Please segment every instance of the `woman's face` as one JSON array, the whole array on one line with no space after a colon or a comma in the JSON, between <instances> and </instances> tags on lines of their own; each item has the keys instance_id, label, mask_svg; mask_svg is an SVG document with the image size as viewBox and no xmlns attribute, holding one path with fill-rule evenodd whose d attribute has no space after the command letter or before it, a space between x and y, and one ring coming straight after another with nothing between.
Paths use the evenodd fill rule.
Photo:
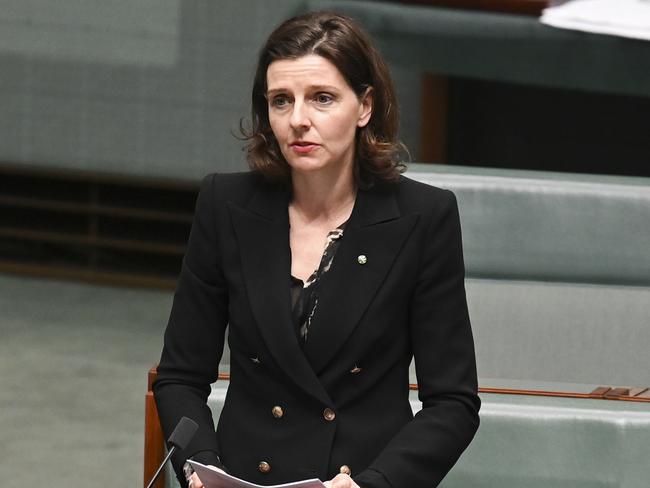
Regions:
<instances>
[{"instance_id":1,"label":"woman's face","mask_svg":"<svg viewBox=\"0 0 650 488\"><path fill-rule=\"evenodd\" d=\"M351 168L354 160L356 129L369 123L372 107L372 97L369 91L360 100L333 63L319 55L307 55L296 59L277 60L271 63L267 70L267 94L270 125L282 152L293 173L304 173L322 171L344 171Z\"/></svg>"}]
</instances>

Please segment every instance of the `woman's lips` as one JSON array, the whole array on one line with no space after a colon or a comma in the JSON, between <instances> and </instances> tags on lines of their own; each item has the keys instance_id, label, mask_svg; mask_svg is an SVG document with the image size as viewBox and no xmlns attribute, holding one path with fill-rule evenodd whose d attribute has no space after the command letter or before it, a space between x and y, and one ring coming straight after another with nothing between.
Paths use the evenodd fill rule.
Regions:
<instances>
[{"instance_id":1,"label":"woman's lips","mask_svg":"<svg viewBox=\"0 0 650 488\"><path fill-rule=\"evenodd\" d=\"M316 149L319 145L314 143L308 142L299 142L297 143L292 143L290 146L295 153L302 154L307 154L311 152Z\"/></svg>"}]
</instances>

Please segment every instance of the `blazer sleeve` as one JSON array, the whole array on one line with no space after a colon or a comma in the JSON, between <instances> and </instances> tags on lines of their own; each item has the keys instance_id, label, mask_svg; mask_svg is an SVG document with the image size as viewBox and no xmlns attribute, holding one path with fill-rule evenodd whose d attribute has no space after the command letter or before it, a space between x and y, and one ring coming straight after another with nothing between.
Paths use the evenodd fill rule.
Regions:
<instances>
[{"instance_id":1,"label":"blazer sleeve","mask_svg":"<svg viewBox=\"0 0 650 488\"><path fill-rule=\"evenodd\" d=\"M219 250L215 214L216 197L215 190L215 175L208 175L202 182L197 200L195 214L185 256L183 260L168 324L165 332L163 349L158 369L158 376L153 388L162 427L165 437L169 436L181 417L186 416L198 423L199 428L189 446L172 457L172 462L182 487L186 484L181 468L188 457L204 463L220 466L219 451L212 414L206 402L211 390L210 384L217 380L219 363L223 351L225 330L228 320L228 299L227 286L223 275Z\"/></svg>"},{"instance_id":2,"label":"blazer sleeve","mask_svg":"<svg viewBox=\"0 0 650 488\"><path fill-rule=\"evenodd\" d=\"M430 488L438 485L472 440L479 424L479 401L474 347L464 286L464 269L460 223L456 199L452 192L445 190L444 195L446 201L431 218L421 259L419 276L410 305L410 331L422 410L389 443L367 470L355 477L355 481L363 488Z\"/></svg>"}]
</instances>

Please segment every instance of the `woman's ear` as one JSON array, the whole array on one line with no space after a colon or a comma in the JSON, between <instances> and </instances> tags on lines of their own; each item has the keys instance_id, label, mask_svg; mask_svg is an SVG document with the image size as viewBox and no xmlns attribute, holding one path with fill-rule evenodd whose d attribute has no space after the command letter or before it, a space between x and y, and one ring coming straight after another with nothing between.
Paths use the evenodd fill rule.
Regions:
<instances>
[{"instance_id":1,"label":"woman's ear","mask_svg":"<svg viewBox=\"0 0 650 488\"><path fill-rule=\"evenodd\" d=\"M368 87L363 95L361 96L360 101L361 102L360 107L359 117L357 125L359 127L365 127L369 122L372 114L373 104L373 87Z\"/></svg>"}]
</instances>

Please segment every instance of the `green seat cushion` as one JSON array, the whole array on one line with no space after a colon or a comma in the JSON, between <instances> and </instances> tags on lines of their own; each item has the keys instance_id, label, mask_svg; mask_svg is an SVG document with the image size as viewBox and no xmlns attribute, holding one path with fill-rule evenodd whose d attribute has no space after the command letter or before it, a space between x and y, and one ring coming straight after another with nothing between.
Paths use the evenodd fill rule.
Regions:
<instances>
[{"instance_id":1,"label":"green seat cushion","mask_svg":"<svg viewBox=\"0 0 650 488\"><path fill-rule=\"evenodd\" d=\"M650 287L641 287L545 282L475 279L469 279L466 283L471 320L475 341L479 376L481 386L492 386L490 379L503 379L598 384L613 386L650 386L650 355L648 351L648 318L650 314Z\"/></svg>"},{"instance_id":2,"label":"green seat cushion","mask_svg":"<svg viewBox=\"0 0 650 488\"><path fill-rule=\"evenodd\" d=\"M497 170L485 168L462 168L432 165L414 165L406 175L423 182L453 190L458 195L467 275L471 277L596 283L650 286L650 178L640 178L566 174L512 170Z\"/></svg>"}]
</instances>

